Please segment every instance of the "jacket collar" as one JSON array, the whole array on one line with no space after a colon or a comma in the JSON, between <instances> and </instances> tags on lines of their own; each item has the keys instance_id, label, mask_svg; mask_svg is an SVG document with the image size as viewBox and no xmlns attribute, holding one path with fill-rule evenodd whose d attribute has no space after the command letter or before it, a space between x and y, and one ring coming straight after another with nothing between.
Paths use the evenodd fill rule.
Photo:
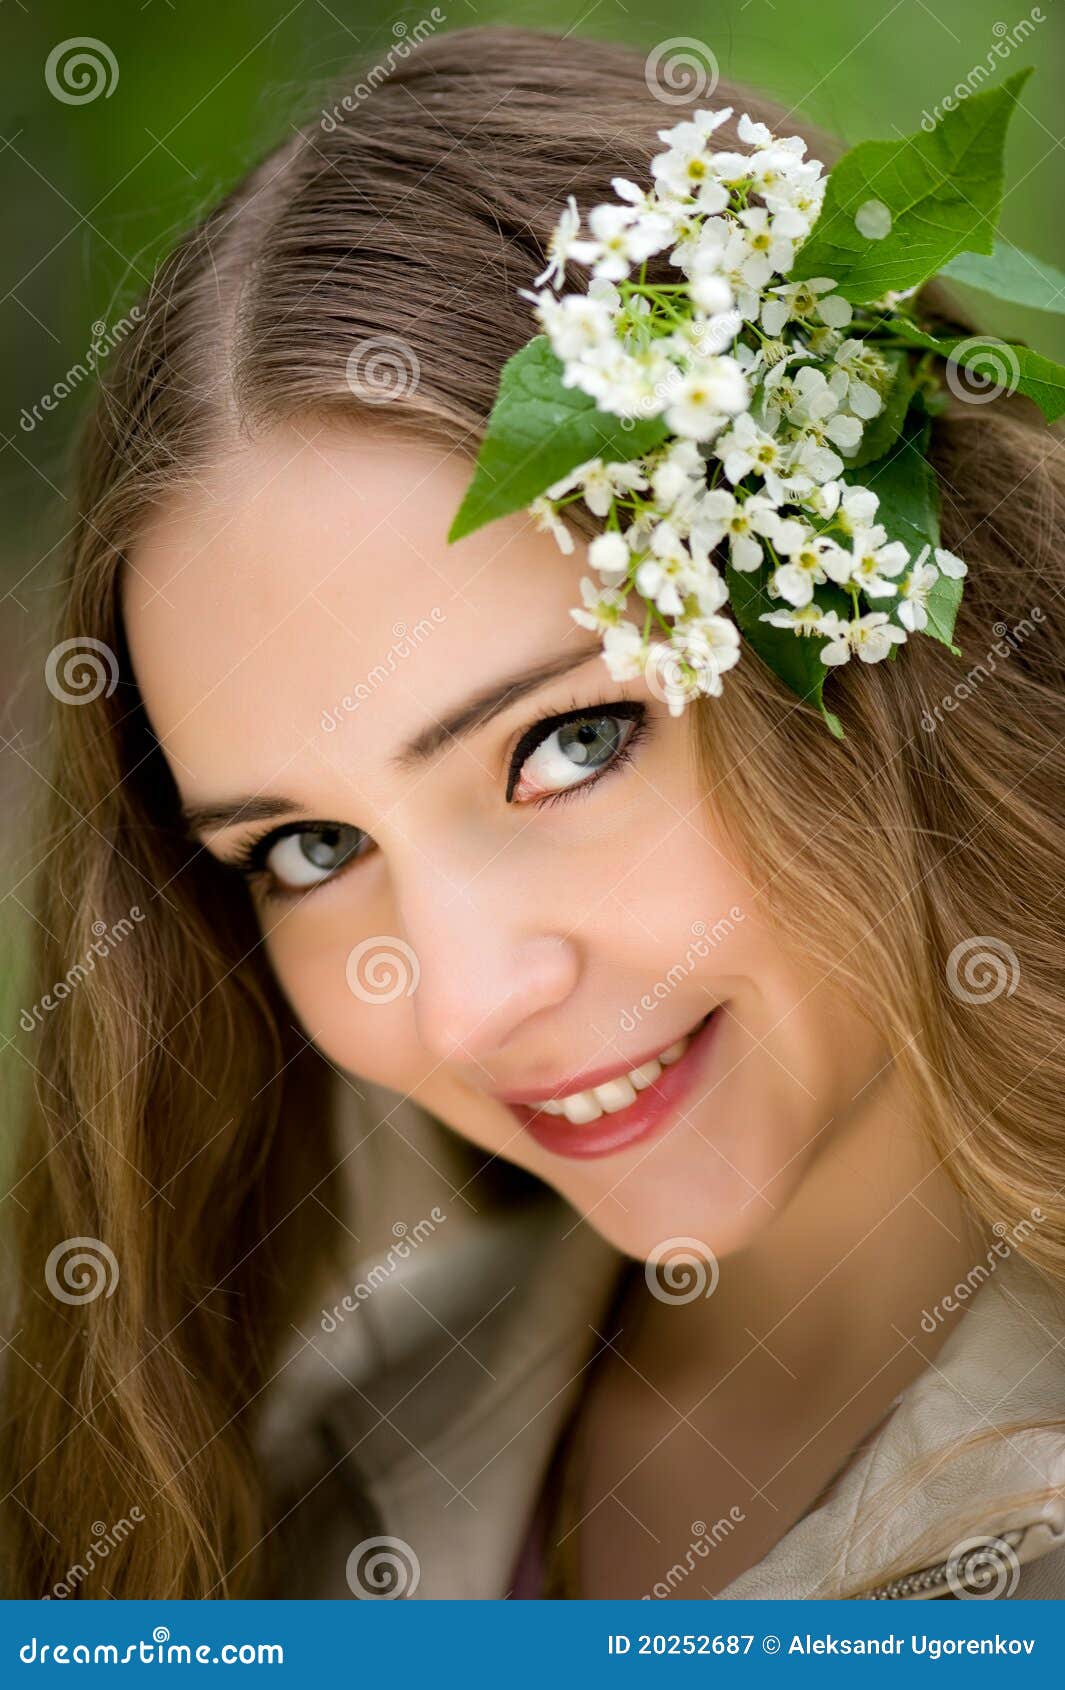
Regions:
<instances>
[{"instance_id":1,"label":"jacket collar","mask_svg":"<svg viewBox=\"0 0 1065 1690\"><path fill-rule=\"evenodd\" d=\"M322 1575L301 1594L348 1596L343 1562L368 1522L347 1517L337 1499L343 1483L372 1500L378 1529L411 1547L420 1570L416 1596L503 1597L560 1429L579 1392L627 1258L607 1243L557 1195L538 1185L505 1207L475 1209L462 1195L470 1186L470 1147L417 1106L360 1080L340 1090L338 1124L349 1177L350 1225L360 1239L349 1278L304 1323L283 1357L257 1440L282 1494L319 1499L312 1543ZM1061 1429L998 1435L953 1460L944 1455L973 1434L1014 1420L1065 1415L1065 1303L1057 1289L1014 1254L989 1275L931 1365L912 1382L868 1445L818 1506L790 1529L769 1554L720 1592L721 1598L828 1597L864 1581L884 1581L899 1556L907 1573L935 1570L881 1595L936 1595L959 1541L977 1534L1004 1537L1018 1566L1065 1544L1065 1433ZM882 1485L895 1482L925 1456L931 1468L877 1517L868 1508ZM976 1515L980 1524L963 1531L958 1518Z\"/></svg>"}]
</instances>

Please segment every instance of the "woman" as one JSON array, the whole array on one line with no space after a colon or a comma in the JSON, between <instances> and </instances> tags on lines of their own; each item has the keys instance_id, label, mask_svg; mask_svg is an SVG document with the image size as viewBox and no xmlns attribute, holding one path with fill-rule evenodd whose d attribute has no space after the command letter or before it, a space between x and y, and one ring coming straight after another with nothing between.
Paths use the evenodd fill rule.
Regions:
<instances>
[{"instance_id":1,"label":"woman","mask_svg":"<svg viewBox=\"0 0 1065 1690\"><path fill-rule=\"evenodd\" d=\"M105 672L89 693L53 665L51 800L37 909L36 1006L105 929L109 938L64 997L28 1017L38 1075L17 1194L19 1333L7 1359L7 1594L601 1596L1065 1595L1065 1230L1060 986L1063 736L1060 473L1022 402L952 406L934 428L944 538L970 565L955 637L970 661L1000 649L968 682L941 645L832 677L842 743L753 661L697 713L675 718L641 681L613 682L567 614L582 564L521 514L446 543L505 360L529 338L526 304L562 201L601 201L611 176L643 177L664 115L632 50L493 27L427 39L372 91L332 103L256 167L165 261L108 373L79 447L78 506L57 643L90 640ZM715 98L779 129L782 113L718 87Z\"/></svg>"}]
</instances>

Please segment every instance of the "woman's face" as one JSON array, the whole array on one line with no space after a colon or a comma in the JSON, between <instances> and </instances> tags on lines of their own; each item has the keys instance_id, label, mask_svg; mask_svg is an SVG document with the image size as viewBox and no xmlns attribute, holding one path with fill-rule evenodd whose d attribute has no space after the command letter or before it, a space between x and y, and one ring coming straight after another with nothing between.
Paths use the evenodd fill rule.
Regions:
<instances>
[{"instance_id":1,"label":"woman's face","mask_svg":"<svg viewBox=\"0 0 1065 1690\"><path fill-rule=\"evenodd\" d=\"M585 568L581 541L569 555L520 512L449 546L445 536L471 476L468 458L442 450L309 423L279 429L160 511L133 551L123 582L123 608L137 682L186 808L209 811L255 806L238 824L203 816L193 830L213 856L230 863L258 840L251 891L274 972L306 1033L340 1067L409 1096L479 1146L536 1172L621 1250L644 1259L668 1238L700 1238L721 1256L748 1244L787 1199L885 1058L878 1036L827 980L786 953L766 920L758 889L725 842L693 755L691 710L675 719L643 680L612 681L597 638L570 618ZM646 1065L715 1011L683 1061ZM586 1084L641 1067L644 1073L590 1098ZM512 1107L510 1092L555 1103L549 1113ZM584 1090L562 1113L559 1097Z\"/></svg>"}]
</instances>

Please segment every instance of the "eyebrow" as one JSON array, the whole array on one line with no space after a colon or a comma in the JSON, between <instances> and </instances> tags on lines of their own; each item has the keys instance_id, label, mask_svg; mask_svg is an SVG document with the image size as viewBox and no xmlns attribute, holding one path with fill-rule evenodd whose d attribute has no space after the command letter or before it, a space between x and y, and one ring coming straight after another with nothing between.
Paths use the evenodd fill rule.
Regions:
<instances>
[{"instance_id":1,"label":"eyebrow","mask_svg":"<svg viewBox=\"0 0 1065 1690\"><path fill-rule=\"evenodd\" d=\"M582 646L486 686L420 731L388 763L388 767L405 773L431 762L447 744L472 734L517 701L603 653L599 641L593 646ZM180 815L189 832L219 832L233 825L257 822L293 813L305 813L303 804L281 795L249 795L242 798L203 804L182 804Z\"/></svg>"}]
</instances>

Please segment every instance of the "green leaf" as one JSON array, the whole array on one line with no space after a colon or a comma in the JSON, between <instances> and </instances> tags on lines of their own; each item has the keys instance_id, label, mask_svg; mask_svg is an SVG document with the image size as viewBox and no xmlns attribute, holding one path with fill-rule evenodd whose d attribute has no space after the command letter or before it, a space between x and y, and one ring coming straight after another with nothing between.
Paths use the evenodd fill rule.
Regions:
<instances>
[{"instance_id":1,"label":"green leaf","mask_svg":"<svg viewBox=\"0 0 1065 1690\"><path fill-rule=\"evenodd\" d=\"M856 472L851 466L844 472L844 482L870 487L879 497L877 516L890 541L900 541L908 548L913 562L926 545L936 548L940 543L938 487L934 471L927 457L932 422L920 406L912 406L895 445L884 457L866 465ZM953 642L953 630L964 581L941 575L925 600L929 620L922 632L942 642L958 657L963 653ZM888 603L882 600L869 601L873 608L886 609L891 621L901 626L898 597Z\"/></svg>"},{"instance_id":2,"label":"green leaf","mask_svg":"<svg viewBox=\"0 0 1065 1690\"><path fill-rule=\"evenodd\" d=\"M1059 314L1065 313L1065 274L1053 265L1002 239L996 239L991 255L962 252L951 259L940 272L941 276L982 291L1000 300Z\"/></svg>"},{"instance_id":3,"label":"green leaf","mask_svg":"<svg viewBox=\"0 0 1065 1690\"><path fill-rule=\"evenodd\" d=\"M758 620L761 614L784 608L781 601L770 598L764 583L769 574L764 567L752 572L739 572L726 562L725 573L731 611L742 635L766 665L799 697L816 705L834 737L841 739L845 736L838 717L826 708L821 694L829 669L821 660L820 651L828 641L816 635L799 635ZM817 589L816 601L826 609L835 608L842 615L849 615L851 606L847 595L833 585Z\"/></svg>"},{"instance_id":4,"label":"green leaf","mask_svg":"<svg viewBox=\"0 0 1065 1690\"><path fill-rule=\"evenodd\" d=\"M620 417L600 410L591 396L562 384L563 367L543 334L532 338L506 362L471 481L447 535L450 544L489 522L526 506L579 465L596 457L609 461L631 461L665 440L669 432L662 416L638 420L626 429Z\"/></svg>"},{"instance_id":5,"label":"green leaf","mask_svg":"<svg viewBox=\"0 0 1065 1690\"><path fill-rule=\"evenodd\" d=\"M893 371L882 411L865 426L858 452L845 463L852 468L860 467L883 456L899 435L910 401L914 385L907 353L889 350L883 354Z\"/></svg>"},{"instance_id":6,"label":"green leaf","mask_svg":"<svg viewBox=\"0 0 1065 1690\"><path fill-rule=\"evenodd\" d=\"M834 278L839 293L856 304L872 301L891 291L908 289L925 282L960 252L991 253L1002 194L1005 133L1019 93L1033 68L1026 66L997 87L953 107L929 132L919 131L898 141L865 141L846 153L830 171L819 219L799 251L789 279L793 281L822 276ZM870 202L886 207L891 217L889 232L880 240L861 233L855 218Z\"/></svg>"},{"instance_id":7,"label":"green leaf","mask_svg":"<svg viewBox=\"0 0 1065 1690\"><path fill-rule=\"evenodd\" d=\"M913 346L932 350L958 366L973 370L980 383L967 390L960 378L951 381L948 374L948 387L961 399L969 398L978 404L994 397L995 390L1005 393L1019 391L1037 404L1048 422L1052 423L1065 413L1065 368L1024 346L1007 343L988 335L942 338L932 337L901 317L892 320L893 332Z\"/></svg>"}]
</instances>

